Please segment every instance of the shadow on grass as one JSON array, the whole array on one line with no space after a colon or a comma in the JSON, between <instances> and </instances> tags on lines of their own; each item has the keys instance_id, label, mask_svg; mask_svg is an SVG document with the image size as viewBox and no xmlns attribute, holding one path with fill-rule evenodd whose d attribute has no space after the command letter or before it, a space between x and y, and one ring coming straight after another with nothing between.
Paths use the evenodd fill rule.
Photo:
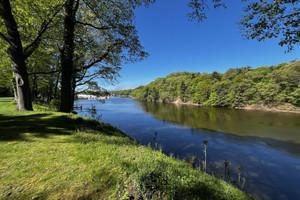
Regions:
<instances>
[{"instance_id":1,"label":"shadow on grass","mask_svg":"<svg viewBox=\"0 0 300 200\"><path fill-rule=\"evenodd\" d=\"M69 135L73 134L75 130L80 130L89 132L96 135L99 134L111 136L117 136L126 137L126 135L117 129L107 124L102 123L94 120L83 120L81 117L73 118L67 115L54 115L50 113L38 113L40 114L23 115L13 116L0 114L0 141L26 140L28 141L27 135L42 138L47 138L51 135Z\"/></svg>"},{"instance_id":2,"label":"shadow on grass","mask_svg":"<svg viewBox=\"0 0 300 200\"><path fill-rule=\"evenodd\" d=\"M0 125L1 129L0 136L0 140L26 140L25 133L35 134L33 136L46 138L50 134L64 135L68 135L72 133L72 130L74 130L75 126L74 120L65 116L51 116L51 114L44 113L46 114L19 115L19 116L0 115Z\"/></svg>"},{"instance_id":3,"label":"shadow on grass","mask_svg":"<svg viewBox=\"0 0 300 200\"><path fill-rule=\"evenodd\" d=\"M1 102L6 103L12 103L13 102L13 98L5 98L1 97Z\"/></svg>"}]
</instances>

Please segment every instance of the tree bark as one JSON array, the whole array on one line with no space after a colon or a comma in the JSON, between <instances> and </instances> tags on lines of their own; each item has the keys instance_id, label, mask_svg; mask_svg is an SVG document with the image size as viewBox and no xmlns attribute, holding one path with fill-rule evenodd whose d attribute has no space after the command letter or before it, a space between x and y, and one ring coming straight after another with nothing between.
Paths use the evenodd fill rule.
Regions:
<instances>
[{"instance_id":1,"label":"tree bark","mask_svg":"<svg viewBox=\"0 0 300 200\"><path fill-rule=\"evenodd\" d=\"M12 80L13 87L14 97L14 101L12 102L17 103L18 96L17 92L16 81L14 77Z\"/></svg>"},{"instance_id":2,"label":"tree bark","mask_svg":"<svg viewBox=\"0 0 300 200\"><path fill-rule=\"evenodd\" d=\"M32 110L32 103L31 99L29 82L27 70L25 62L25 56L24 54L20 36L17 26L17 24L12 14L11 10L11 6L9 0L0 0L0 15L4 21L6 27L8 38L7 36L6 40L10 45L7 51L12 61L13 65L13 71L15 75L16 81L16 85L18 97L17 102L17 106L16 110ZM1 37L5 37L4 35Z\"/></svg>"},{"instance_id":3,"label":"tree bark","mask_svg":"<svg viewBox=\"0 0 300 200\"><path fill-rule=\"evenodd\" d=\"M64 40L64 44L62 53L61 57L62 69L61 92L61 100L60 111L63 112L71 112L73 108L72 93L72 79L74 71L73 67L74 51L74 32L75 28L76 20L75 16L78 9L79 4L79 0L68 0L65 4L65 13L66 15L64 21L64 34L63 38Z\"/></svg>"}]
</instances>

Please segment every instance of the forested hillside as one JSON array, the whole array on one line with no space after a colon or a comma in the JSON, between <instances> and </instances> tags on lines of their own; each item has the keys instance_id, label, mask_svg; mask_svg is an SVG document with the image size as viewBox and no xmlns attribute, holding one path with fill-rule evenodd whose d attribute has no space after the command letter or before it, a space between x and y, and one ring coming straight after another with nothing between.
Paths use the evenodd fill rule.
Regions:
<instances>
[{"instance_id":1,"label":"forested hillside","mask_svg":"<svg viewBox=\"0 0 300 200\"><path fill-rule=\"evenodd\" d=\"M203 73L177 72L171 74L164 78L159 78L145 86L141 86L132 90L125 90L117 92L117 94L128 94L142 100L165 102L172 102L178 100L198 104L210 106L239 107L243 107L248 105L253 106L260 106L275 107L287 110L299 110L300 104L300 61L296 61L289 63L285 63L269 67L261 67L254 69L247 67L227 70L224 74L216 72L210 73Z\"/></svg>"}]
</instances>

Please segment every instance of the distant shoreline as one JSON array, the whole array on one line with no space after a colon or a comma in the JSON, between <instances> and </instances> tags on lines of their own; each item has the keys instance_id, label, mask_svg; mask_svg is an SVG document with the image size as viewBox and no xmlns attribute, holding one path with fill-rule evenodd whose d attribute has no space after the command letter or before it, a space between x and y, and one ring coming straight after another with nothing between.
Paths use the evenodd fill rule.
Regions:
<instances>
[{"instance_id":1,"label":"distant shoreline","mask_svg":"<svg viewBox=\"0 0 300 200\"><path fill-rule=\"evenodd\" d=\"M274 107L269 108L265 106L260 107L256 107L248 105L244 107L228 107L226 108L231 108L239 110L253 110L257 111L274 112L280 112L291 113L295 113L300 114L300 109L298 110L285 110ZM187 103L180 101L182 100L175 100L177 101L167 102L168 103L183 105L190 105L204 107L213 107L215 106L210 106L199 104L194 103L190 102L185 102Z\"/></svg>"},{"instance_id":2,"label":"distant shoreline","mask_svg":"<svg viewBox=\"0 0 300 200\"><path fill-rule=\"evenodd\" d=\"M110 97L108 96L102 96L90 95L82 94L78 94L77 96L76 94L76 99L79 100L79 99L83 100L81 99L90 100L96 100L94 99L101 100L107 99Z\"/></svg>"},{"instance_id":3,"label":"distant shoreline","mask_svg":"<svg viewBox=\"0 0 300 200\"><path fill-rule=\"evenodd\" d=\"M300 110L285 110L279 109L275 107L271 108L258 108L251 106L247 106L243 107L235 107L235 109L246 110L255 110L259 111L274 112L280 112L291 113L295 113L300 114Z\"/></svg>"},{"instance_id":4,"label":"distant shoreline","mask_svg":"<svg viewBox=\"0 0 300 200\"><path fill-rule=\"evenodd\" d=\"M269 108L265 106L260 107L256 107L248 105L244 107L227 107L225 108L230 108L240 110L251 110L256 111L273 112L291 113L293 113L300 114L300 109L298 110L285 110L274 107ZM215 107L213 106L205 105L193 103L191 101L185 102L180 101L182 100L177 99L177 100L169 102L164 102L165 103L168 103L180 105L187 105L203 107ZM134 99L138 99L138 98L128 95L127 97ZM164 103L162 102L160 101L157 102L162 103Z\"/></svg>"}]
</instances>

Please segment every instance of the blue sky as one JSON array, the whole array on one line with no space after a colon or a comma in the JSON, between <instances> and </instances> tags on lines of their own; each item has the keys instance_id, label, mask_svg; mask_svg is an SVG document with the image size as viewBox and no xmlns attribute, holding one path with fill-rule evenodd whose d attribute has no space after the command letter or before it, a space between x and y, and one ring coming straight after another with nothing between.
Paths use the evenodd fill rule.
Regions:
<instances>
[{"instance_id":1,"label":"blue sky","mask_svg":"<svg viewBox=\"0 0 300 200\"><path fill-rule=\"evenodd\" d=\"M145 49L151 55L142 61L132 64L124 64L120 73L119 83L112 86L103 86L109 90L134 88L138 86L147 84L159 77L164 77L173 72L179 71L200 72L200 73L217 71L222 73L231 68L235 68L249 66L256 68L262 66L269 66L300 59L299 46L289 53L285 53L286 47L280 47L278 44L279 39L271 39L261 42L254 40L246 40L242 38L241 32L237 23L243 13L243 9L244 4L240 0L230 1L226 1L228 9L215 9L211 8L207 13L208 19L201 23L194 21L189 21L187 17L189 10L187 6L188 0L157 0L156 3L147 8L143 7L136 10L136 25L141 42Z\"/></svg>"}]
</instances>

